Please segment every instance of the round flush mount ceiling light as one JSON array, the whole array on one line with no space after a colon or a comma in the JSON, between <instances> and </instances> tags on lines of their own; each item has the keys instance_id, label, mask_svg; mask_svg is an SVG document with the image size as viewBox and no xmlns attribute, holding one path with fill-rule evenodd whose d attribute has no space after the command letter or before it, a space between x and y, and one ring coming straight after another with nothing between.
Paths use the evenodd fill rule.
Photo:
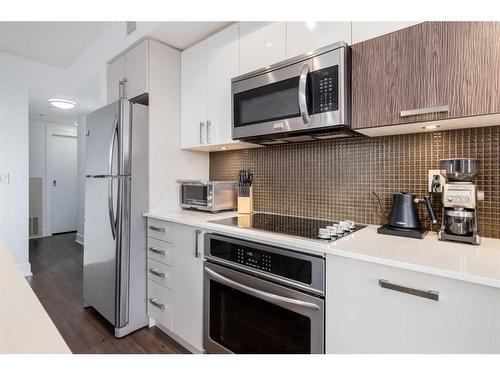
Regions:
<instances>
[{"instance_id":1,"label":"round flush mount ceiling light","mask_svg":"<svg viewBox=\"0 0 500 375\"><path fill-rule=\"evenodd\" d=\"M66 110L72 109L76 106L76 102L70 100L62 99L50 99L48 100L51 105L56 108Z\"/></svg>"}]
</instances>

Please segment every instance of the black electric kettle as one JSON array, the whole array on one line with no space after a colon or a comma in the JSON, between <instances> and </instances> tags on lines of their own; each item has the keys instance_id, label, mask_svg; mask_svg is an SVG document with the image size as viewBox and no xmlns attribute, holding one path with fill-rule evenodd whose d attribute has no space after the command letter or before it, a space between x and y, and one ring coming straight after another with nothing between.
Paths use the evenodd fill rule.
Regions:
<instances>
[{"instance_id":1,"label":"black electric kettle","mask_svg":"<svg viewBox=\"0 0 500 375\"><path fill-rule=\"evenodd\" d=\"M434 225L437 222L430 202L429 197L418 198L415 195L404 192L393 193L393 202L391 210L387 220L387 225L395 229L422 230L422 225L417 206L418 203L425 203L430 217ZM372 192L377 199L383 216L385 216L381 201L376 193Z\"/></svg>"}]
</instances>

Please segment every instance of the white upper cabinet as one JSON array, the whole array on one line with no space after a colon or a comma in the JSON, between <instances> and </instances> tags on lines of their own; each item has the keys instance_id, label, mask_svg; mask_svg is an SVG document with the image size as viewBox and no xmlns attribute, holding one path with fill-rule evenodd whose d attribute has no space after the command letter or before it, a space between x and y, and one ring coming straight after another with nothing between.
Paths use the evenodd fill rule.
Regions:
<instances>
[{"instance_id":1,"label":"white upper cabinet","mask_svg":"<svg viewBox=\"0 0 500 375\"><path fill-rule=\"evenodd\" d=\"M182 52L181 59L181 148L191 148L207 144L206 143L206 84L205 43L202 42Z\"/></svg>"},{"instance_id":2,"label":"white upper cabinet","mask_svg":"<svg viewBox=\"0 0 500 375\"><path fill-rule=\"evenodd\" d=\"M367 40L402 29L412 26L421 22L414 22L408 21L406 22L352 22L352 44L358 43Z\"/></svg>"},{"instance_id":3,"label":"white upper cabinet","mask_svg":"<svg viewBox=\"0 0 500 375\"><path fill-rule=\"evenodd\" d=\"M231 113L231 79L239 74L239 24L235 24L182 52L181 85L181 148L200 151L216 151L227 148L232 149L254 147L256 146L231 140L231 126L232 122Z\"/></svg>"},{"instance_id":4,"label":"white upper cabinet","mask_svg":"<svg viewBox=\"0 0 500 375\"><path fill-rule=\"evenodd\" d=\"M111 103L119 99L119 82L124 79L125 75L125 66L124 68L125 56L120 57L108 65L107 70L107 102Z\"/></svg>"},{"instance_id":5,"label":"white upper cabinet","mask_svg":"<svg viewBox=\"0 0 500 375\"><path fill-rule=\"evenodd\" d=\"M351 22L287 22L286 38L287 42L286 51L286 57L289 58L341 41L351 44Z\"/></svg>"},{"instance_id":6,"label":"white upper cabinet","mask_svg":"<svg viewBox=\"0 0 500 375\"><path fill-rule=\"evenodd\" d=\"M124 55L125 59L124 64L125 77L127 80L127 97L131 99L148 92L149 84L149 41L146 40L134 47Z\"/></svg>"},{"instance_id":7,"label":"white upper cabinet","mask_svg":"<svg viewBox=\"0 0 500 375\"><path fill-rule=\"evenodd\" d=\"M286 22L240 22L240 74L244 74L254 70L259 69L286 59Z\"/></svg>"},{"instance_id":8,"label":"white upper cabinet","mask_svg":"<svg viewBox=\"0 0 500 375\"><path fill-rule=\"evenodd\" d=\"M206 42L206 72L207 92L206 96L207 100L207 144L221 144L232 143L231 134L231 79L239 74L239 23L229 27L209 38Z\"/></svg>"},{"instance_id":9,"label":"white upper cabinet","mask_svg":"<svg viewBox=\"0 0 500 375\"><path fill-rule=\"evenodd\" d=\"M149 91L149 41L145 40L131 49L108 65L107 72L107 95L108 103L118 100L119 94L119 82L127 78L126 91L127 98L132 99Z\"/></svg>"}]
</instances>

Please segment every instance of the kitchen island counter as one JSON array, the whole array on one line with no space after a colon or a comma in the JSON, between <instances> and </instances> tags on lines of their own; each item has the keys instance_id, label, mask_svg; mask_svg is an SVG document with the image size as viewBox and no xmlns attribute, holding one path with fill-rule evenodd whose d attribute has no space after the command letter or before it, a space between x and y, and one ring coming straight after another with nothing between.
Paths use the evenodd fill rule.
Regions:
<instances>
[{"instance_id":1,"label":"kitchen island counter","mask_svg":"<svg viewBox=\"0 0 500 375\"><path fill-rule=\"evenodd\" d=\"M0 241L0 354L71 354L70 350L38 299L23 276L4 245Z\"/></svg>"}]
</instances>

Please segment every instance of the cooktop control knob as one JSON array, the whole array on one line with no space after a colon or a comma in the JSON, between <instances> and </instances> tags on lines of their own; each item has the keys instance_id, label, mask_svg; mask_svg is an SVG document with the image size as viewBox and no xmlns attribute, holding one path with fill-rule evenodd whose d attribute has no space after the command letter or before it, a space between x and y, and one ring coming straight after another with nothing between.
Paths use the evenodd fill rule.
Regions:
<instances>
[{"instance_id":1,"label":"cooktop control knob","mask_svg":"<svg viewBox=\"0 0 500 375\"><path fill-rule=\"evenodd\" d=\"M328 231L329 230L331 238L332 237L336 237L338 235L337 228L338 227L332 226L327 226Z\"/></svg>"},{"instance_id":2,"label":"cooktop control knob","mask_svg":"<svg viewBox=\"0 0 500 375\"><path fill-rule=\"evenodd\" d=\"M348 220L346 220L347 225L349 230L353 230L355 229L355 225L354 221Z\"/></svg>"},{"instance_id":3,"label":"cooktop control knob","mask_svg":"<svg viewBox=\"0 0 500 375\"><path fill-rule=\"evenodd\" d=\"M322 239L326 239L329 240L331 238L330 233L330 231L326 228L320 228L319 230L318 237Z\"/></svg>"}]
</instances>

